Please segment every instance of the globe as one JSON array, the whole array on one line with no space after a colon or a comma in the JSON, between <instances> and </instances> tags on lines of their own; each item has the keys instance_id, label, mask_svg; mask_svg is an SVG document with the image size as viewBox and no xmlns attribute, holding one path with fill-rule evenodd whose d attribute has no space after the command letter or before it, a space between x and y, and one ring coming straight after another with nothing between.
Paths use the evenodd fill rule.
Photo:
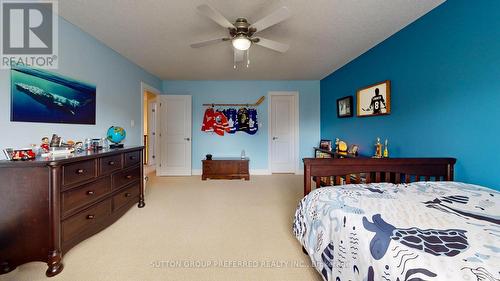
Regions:
<instances>
[{"instance_id":1,"label":"globe","mask_svg":"<svg viewBox=\"0 0 500 281\"><path fill-rule=\"evenodd\" d=\"M117 144L124 140L126 136L126 131L121 127L116 126L112 126L108 129L107 134L107 139L116 144Z\"/></svg>"}]
</instances>

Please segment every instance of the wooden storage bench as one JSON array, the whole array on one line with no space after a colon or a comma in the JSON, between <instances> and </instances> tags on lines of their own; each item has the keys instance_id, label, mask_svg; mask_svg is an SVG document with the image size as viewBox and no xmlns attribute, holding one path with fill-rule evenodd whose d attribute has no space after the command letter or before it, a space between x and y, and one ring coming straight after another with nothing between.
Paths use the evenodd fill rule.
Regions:
<instances>
[{"instance_id":1,"label":"wooden storage bench","mask_svg":"<svg viewBox=\"0 0 500 281\"><path fill-rule=\"evenodd\" d=\"M202 180L211 179L242 179L249 180L249 159L233 158L215 158L211 160L202 160Z\"/></svg>"}]
</instances>

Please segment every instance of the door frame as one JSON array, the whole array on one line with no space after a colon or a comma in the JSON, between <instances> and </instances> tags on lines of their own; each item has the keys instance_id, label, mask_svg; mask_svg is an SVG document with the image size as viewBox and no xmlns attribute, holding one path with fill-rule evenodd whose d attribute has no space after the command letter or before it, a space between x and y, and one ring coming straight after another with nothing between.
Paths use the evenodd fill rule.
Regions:
<instances>
[{"instance_id":1,"label":"door frame","mask_svg":"<svg viewBox=\"0 0 500 281\"><path fill-rule=\"evenodd\" d=\"M157 146L158 144L156 142L158 138L157 133L158 126L157 125L159 119L158 116L158 110L159 104L158 99L159 101L159 96L157 96L155 101L150 102L149 101L147 105L148 113L148 128L147 132L150 137L155 136L152 138L155 144L151 145L151 137L148 141L149 143L147 149L150 149L147 153L148 158L147 161L148 165L152 165L156 167L156 162ZM154 130L153 128L154 135L149 133L151 133L151 114L150 110L154 108ZM152 156L151 150L153 149L155 153ZM150 108L150 105L154 105L155 106Z\"/></svg>"},{"instance_id":2,"label":"door frame","mask_svg":"<svg viewBox=\"0 0 500 281\"><path fill-rule=\"evenodd\" d=\"M189 113L190 122L188 122L189 126L189 130L190 138L189 142L191 147L190 160L189 158L190 163L190 167L187 169L185 174L173 175L166 173L161 172L160 166L157 166L156 171L157 176L193 176L192 170L193 160L192 162L193 148L193 127L192 116L193 112L192 107L192 95L187 95L165 94L160 96L158 100L159 102L159 113L158 120L162 119L162 112L163 103L166 103L166 99L169 97L189 97L189 105L190 115ZM160 156L156 158L157 162L157 165L161 165L162 159L162 143L161 145L162 140L161 136L163 127L161 124L161 120L157 124L157 128L160 127L159 134L157 134L159 142L158 141L157 148L158 148L157 153Z\"/></svg>"},{"instance_id":3,"label":"door frame","mask_svg":"<svg viewBox=\"0 0 500 281\"><path fill-rule=\"evenodd\" d=\"M144 115L144 91L148 91L154 94L158 97L162 94L159 90L141 81L140 86L141 84L141 92L140 96L141 98L140 102L141 106L141 120L142 122L140 122L141 126L140 125L141 133L140 142L143 147L144 145L143 133L144 131L144 120L143 122ZM156 135L155 138L155 144L157 143L158 139L158 135ZM156 132L158 128L159 127L157 122L156 127Z\"/></svg>"},{"instance_id":4,"label":"door frame","mask_svg":"<svg viewBox=\"0 0 500 281\"><path fill-rule=\"evenodd\" d=\"M294 97L294 103L295 105L293 109L294 119L294 133L293 131L294 139L294 157L295 161L294 168L294 174L300 174L299 167L299 152L300 142L299 134L300 136L299 109L299 91L269 91L268 94L268 131L268 166L269 174L272 174L272 131L272 122L271 124L272 116L272 96L281 96L286 95Z\"/></svg>"}]
</instances>

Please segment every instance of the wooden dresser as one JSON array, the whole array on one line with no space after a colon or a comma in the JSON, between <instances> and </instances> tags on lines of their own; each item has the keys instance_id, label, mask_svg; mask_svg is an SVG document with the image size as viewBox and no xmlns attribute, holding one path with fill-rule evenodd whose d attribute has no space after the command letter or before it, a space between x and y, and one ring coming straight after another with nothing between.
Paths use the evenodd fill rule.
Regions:
<instances>
[{"instance_id":1,"label":"wooden dresser","mask_svg":"<svg viewBox=\"0 0 500 281\"><path fill-rule=\"evenodd\" d=\"M143 164L142 155L143 147L131 147L133 148L115 149L101 152L72 155L67 158L39 159L32 161L0 161L0 274L10 272L19 265L33 261L42 261L48 264L46 275L50 277L60 273L63 268L62 257L67 251L80 242L102 230L117 220L134 204L138 202L138 207L144 207Z\"/></svg>"},{"instance_id":2,"label":"wooden dresser","mask_svg":"<svg viewBox=\"0 0 500 281\"><path fill-rule=\"evenodd\" d=\"M249 180L249 159L233 158L215 158L211 160L202 160L202 180L211 179L242 179Z\"/></svg>"}]
</instances>

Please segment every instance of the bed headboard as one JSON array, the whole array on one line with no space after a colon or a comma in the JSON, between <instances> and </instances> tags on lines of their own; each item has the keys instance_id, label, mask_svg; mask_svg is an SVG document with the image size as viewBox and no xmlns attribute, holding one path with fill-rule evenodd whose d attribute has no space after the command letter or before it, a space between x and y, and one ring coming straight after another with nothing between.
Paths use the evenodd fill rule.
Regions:
<instances>
[{"instance_id":1,"label":"bed headboard","mask_svg":"<svg viewBox=\"0 0 500 281\"><path fill-rule=\"evenodd\" d=\"M323 185L337 185L355 183L376 183L380 182L399 183L409 183L423 180L428 181L453 181L454 177L454 165L456 162L456 158L385 158L381 159L373 158L345 158L341 159L323 158L304 158L304 196L310 192L313 178L317 188Z\"/></svg>"}]
</instances>

